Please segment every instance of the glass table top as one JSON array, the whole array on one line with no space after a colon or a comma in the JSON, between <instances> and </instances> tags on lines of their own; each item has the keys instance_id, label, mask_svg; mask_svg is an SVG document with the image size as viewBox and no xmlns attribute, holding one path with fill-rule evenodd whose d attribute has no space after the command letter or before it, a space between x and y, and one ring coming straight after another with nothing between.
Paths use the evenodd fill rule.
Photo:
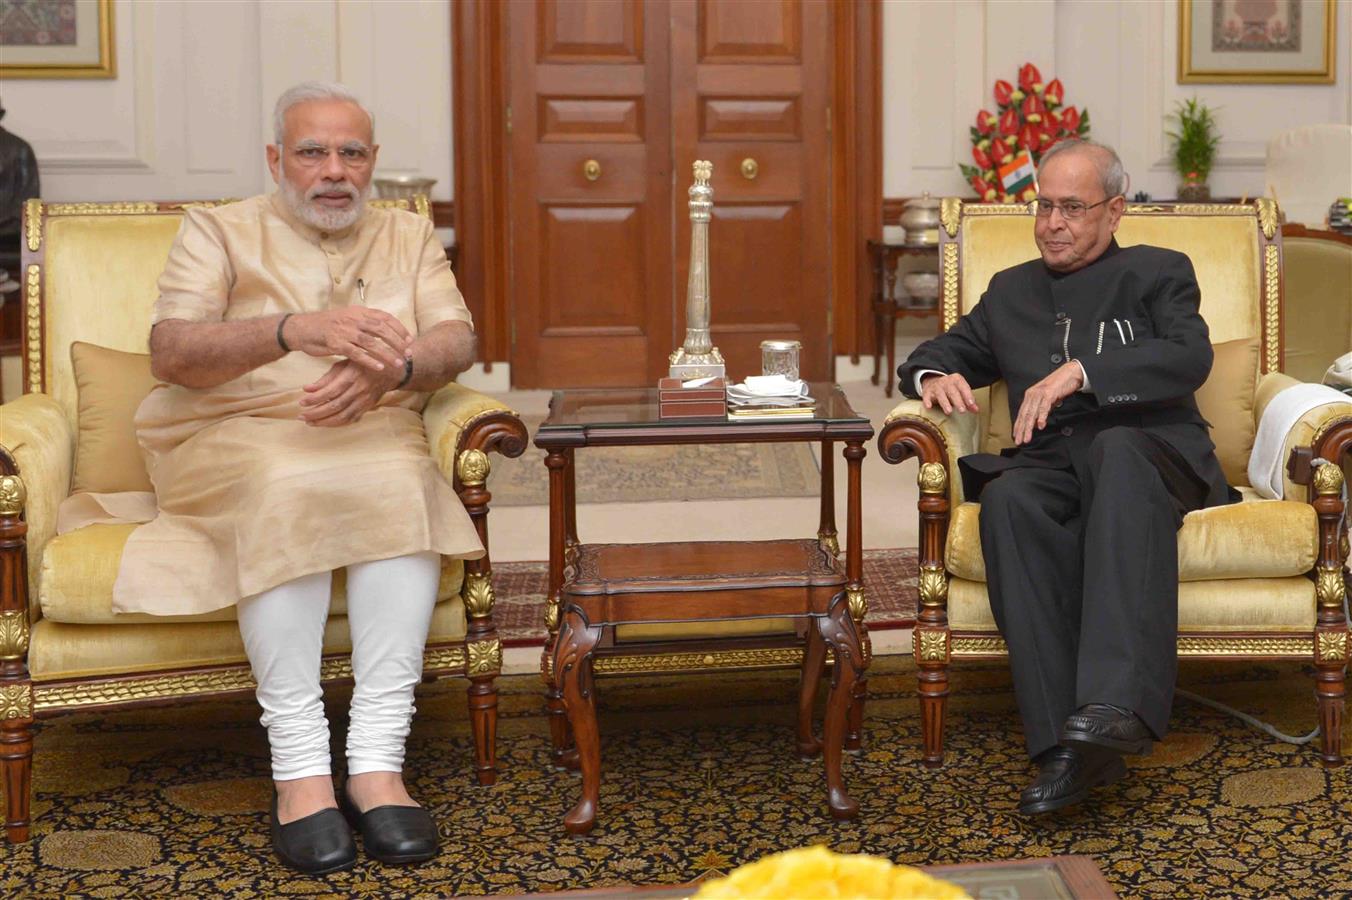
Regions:
<instances>
[{"instance_id":1,"label":"glass table top","mask_svg":"<svg viewBox=\"0 0 1352 900\"><path fill-rule=\"evenodd\" d=\"M815 404L814 415L797 418L770 418L763 422L731 422L718 417L698 418L661 418L659 414L659 393L657 388L577 389L555 391L550 404L550 413L539 429L541 433L563 430L647 427L668 428L714 428L743 429L809 423L818 425L857 424L868 426L868 420L854 411L839 386L829 382L809 382L809 393Z\"/></svg>"}]
</instances>

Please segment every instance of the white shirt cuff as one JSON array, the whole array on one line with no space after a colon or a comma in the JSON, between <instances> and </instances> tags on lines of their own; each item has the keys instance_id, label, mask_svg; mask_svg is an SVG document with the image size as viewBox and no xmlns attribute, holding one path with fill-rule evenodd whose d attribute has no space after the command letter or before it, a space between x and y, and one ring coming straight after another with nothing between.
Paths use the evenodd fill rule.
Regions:
<instances>
[{"instance_id":1,"label":"white shirt cuff","mask_svg":"<svg viewBox=\"0 0 1352 900\"><path fill-rule=\"evenodd\" d=\"M1077 359L1073 360L1081 370L1083 381L1082 387L1078 389L1078 392L1091 392L1090 379L1082 363Z\"/></svg>"},{"instance_id":2,"label":"white shirt cuff","mask_svg":"<svg viewBox=\"0 0 1352 900\"><path fill-rule=\"evenodd\" d=\"M921 385L924 377L930 374L934 374L942 376L947 374L938 370L926 369L922 369L917 371L914 377L914 386L916 395L921 397L922 393Z\"/></svg>"}]
</instances>

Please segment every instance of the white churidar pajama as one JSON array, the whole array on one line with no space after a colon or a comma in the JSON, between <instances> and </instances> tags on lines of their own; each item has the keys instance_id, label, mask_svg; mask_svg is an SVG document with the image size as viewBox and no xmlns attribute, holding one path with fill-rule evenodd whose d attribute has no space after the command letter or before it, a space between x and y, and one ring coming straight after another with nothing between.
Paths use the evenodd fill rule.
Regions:
<instances>
[{"instance_id":1,"label":"white churidar pajama","mask_svg":"<svg viewBox=\"0 0 1352 900\"><path fill-rule=\"evenodd\" d=\"M423 654L437 593L442 558L435 551L347 565L347 616L352 638L353 689L347 745L348 774L402 770L405 742L414 712L413 693L421 678ZM280 781L331 774L328 726L322 702L320 664L331 591L331 572L320 572L293 580L238 602L238 622L255 680L271 749L273 778Z\"/></svg>"}]
</instances>

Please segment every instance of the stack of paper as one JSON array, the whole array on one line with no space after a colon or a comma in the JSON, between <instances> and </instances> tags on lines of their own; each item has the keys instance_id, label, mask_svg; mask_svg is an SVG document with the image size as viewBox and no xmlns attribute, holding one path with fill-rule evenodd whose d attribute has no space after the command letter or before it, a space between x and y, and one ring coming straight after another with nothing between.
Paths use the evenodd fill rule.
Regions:
<instances>
[{"instance_id":1,"label":"stack of paper","mask_svg":"<svg viewBox=\"0 0 1352 900\"><path fill-rule=\"evenodd\" d=\"M809 394L807 384L800 380L791 380L781 375L765 376L748 376L744 383L731 385L727 387L728 414L730 419L762 419L768 417L811 417L815 411L815 403Z\"/></svg>"}]
</instances>

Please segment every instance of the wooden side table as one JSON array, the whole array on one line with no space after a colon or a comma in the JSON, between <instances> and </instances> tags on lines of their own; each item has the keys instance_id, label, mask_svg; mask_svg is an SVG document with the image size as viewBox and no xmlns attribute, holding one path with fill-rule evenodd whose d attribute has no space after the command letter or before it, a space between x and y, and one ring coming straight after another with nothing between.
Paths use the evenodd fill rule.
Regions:
<instances>
[{"instance_id":1,"label":"wooden side table","mask_svg":"<svg viewBox=\"0 0 1352 900\"><path fill-rule=\"evenodd\" d=\"M892 397L896 378L895 346L896 320L907 318L940 318L939 304L917 307L897 275L898 263L904 256L933 257L937 271L938 246L918 246L869 240L867 244L873 264L873 279L871 305L874 318L875 346L872 384L879 384L881 359L885 352L888 367L885 388L885 396Z\"/></svg>"},{"instance_id":2,"label":"wooden side table","mask_svg":"<svg viewBox=\"0 0 1352 900\"><path fill-rule=\"evenodd\" d=\"M567 831L584 834L594 825L599 794L600 758L594 699L595 675L802 667L796 748L805 757L822 752L826 770L828 807L835 818L853 818L859 807L846 791L841 774L842 752L860 747L869 650L862 572L861 466L874 428L851 408L838 385L814 382L809 389L818 406L814 418L745 423L717 419L660 420L656 388L556 392L534 442L545 451L550 483L549 639L541 659L556 763L582 769L582 797L563 820ZM583 447L819 441L822 449L822 500L815 538L753 542L689 542L583 545L577 538L574 452ZM835 442L843 442L847 471L847 542L842 563L835 522L833 455ZM829 653L834 660L823 742L814 738L811 719L814 695ZM707 623L702 633L675 639L662 628Z\"/></svg>"}]
</instances>

